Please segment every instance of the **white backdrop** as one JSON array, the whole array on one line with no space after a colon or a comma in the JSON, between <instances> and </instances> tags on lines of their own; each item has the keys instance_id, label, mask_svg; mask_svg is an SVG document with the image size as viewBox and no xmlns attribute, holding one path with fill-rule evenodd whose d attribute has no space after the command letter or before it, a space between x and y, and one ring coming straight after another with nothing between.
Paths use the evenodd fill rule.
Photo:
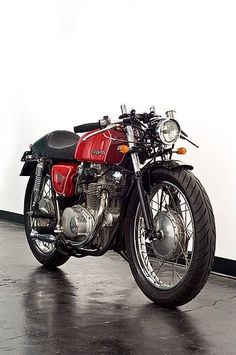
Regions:
<instances>
[{"instance_id":1,"label":"white backdrop","mask_svg":"<svg viewBox=\"0 0 236 355\"><path fill-rule=\"evenodd\" d=\"M75 124L99 120L105 113L115 118L119 113L119 105L124 102L142 112L154 104L161 114L168 109L176 109L181 126L195 142L199 143L201 149L196 149L187 144L188 154L184 160L195 165L195 173L206 187L214 208L217 225L217 256L236 259L236 239L235 232L236 210L236 163L234 155L235 149L235 102L236 70L235 37L236 29L234 1L142 0L20 0L0 1L0 115L1 129L0 134L1 162L0 185L0 209L22 213L23 198L26 179L18 176L22 165L19 161L24 150L41 135L56 129L71 129Z\"/></svg>"}]
</instances>

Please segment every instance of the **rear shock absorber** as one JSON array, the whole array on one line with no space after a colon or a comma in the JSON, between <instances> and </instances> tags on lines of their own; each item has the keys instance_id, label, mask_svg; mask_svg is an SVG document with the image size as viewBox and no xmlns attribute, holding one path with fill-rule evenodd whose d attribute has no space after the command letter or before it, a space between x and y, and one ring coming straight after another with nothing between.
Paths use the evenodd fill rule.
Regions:
<instances>
[{"instance_id":1,"label":"rear shock absorber","mask_svg":"<svg viewBox=\"0 0 236 355\"><path fill-rule=\"evenodd\" d=\"M42 158L38 160L38 163L36 167L35 174L35 178L33 190L34 194L33 195L33 201L32 206L35 207L38 205L40 197L40 193L42 181L43 172L44 168L44 161Z\"/></svg>"}]
</instances>

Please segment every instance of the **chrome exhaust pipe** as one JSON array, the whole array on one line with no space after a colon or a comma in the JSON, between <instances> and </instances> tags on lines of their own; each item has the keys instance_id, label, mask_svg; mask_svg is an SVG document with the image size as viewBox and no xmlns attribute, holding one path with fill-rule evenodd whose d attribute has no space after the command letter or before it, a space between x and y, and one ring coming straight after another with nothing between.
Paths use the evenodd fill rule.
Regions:
<instances>
[{"instance_id":1,"label":"chrome exhaust pipe","mask_svg":"<svg viewBox=\"0 0 236 355\"><path fill-rule=\"evenodd\" d=\"M100 229L104 221L105 217L105 213L107 212L109 199L109 194L107 190L102 190L101 195L101 199L99 208L94 227L91 234L91 239L92 239L96 236Z\"/></svg>"}]
</instances>

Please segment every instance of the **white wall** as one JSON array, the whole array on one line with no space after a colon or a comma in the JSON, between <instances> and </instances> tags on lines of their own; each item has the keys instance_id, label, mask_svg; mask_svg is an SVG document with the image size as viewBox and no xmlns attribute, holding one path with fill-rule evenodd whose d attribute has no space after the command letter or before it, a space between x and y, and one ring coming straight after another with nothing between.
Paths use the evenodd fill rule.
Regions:
<instances>
[{"instance_id":1,"label":"white wall","mask_svg":"<svg viewBox=\"0 0 236 355\"><path fill-rule=\"evenodd\" d=\"M124 102L140 111L147 110L153 103L162 113L169 108L175 108L178 112L178 119L193 140L200 144L200 149L195 149L188 145L189 153L185 160L195 165L195 173L201 180L209 193L214 208L218 232L217 255L236 260L236 240L235 231L236 209L236 162L234 157L236 64L235 43L236 26L234 1L142 0L20 0L0 1L0 146L1 150L0 199L0 209L21 213L26 179L18 176L22 165L20 158L24 150L41 135L55 129L72 129L73 125L83 122L96 121L106 113L115 118L119 113L119 105Z\"/></svg>"}]
</instances>

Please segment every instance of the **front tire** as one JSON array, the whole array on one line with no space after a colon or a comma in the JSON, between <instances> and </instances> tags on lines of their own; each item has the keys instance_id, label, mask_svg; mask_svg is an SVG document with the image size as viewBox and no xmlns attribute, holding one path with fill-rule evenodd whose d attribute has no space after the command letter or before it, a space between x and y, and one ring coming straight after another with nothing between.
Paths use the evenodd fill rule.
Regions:
<instances>
[{"instance_id":1,"label":"front tire","mask_svg":"<svg viewBox=\"0 0 236 355\"><path fill-rule=\"evenodd\" d=\"M46 218L39 218L31 217L30 213L28 213L32 210L33 188L35 178L33 174L30 178L26 189L24 205L24 220L25 230L27 238L28 243L33 254L38 261L43 265L48 268L55 268L59 266L64 264L69 258L69 256L63 254L58 250L54 244L42 242L36 239L33 239L30 234L34 226L39 226L48 227L51 222L53 225L53 221ZM49 203L53 206L54 202L54 196L52 188L51 181L49 176L45 175L43 178L43 181L41 189L41 198L43 198Z\"/></svg>"},{"instance_id":2,"label":"front tire","mask_svg":"<svg viewBox=\"0 0 236 355\"><path fill-rule=\"evenodd\" d=\"M150 240L146 237L143 219L137 191L133 193L127 212L126 233L126 246L131 270L138 285L145 295L156 304L167 307L176 307L185 304L193 299L200 291L206 282L212 267L215 248L215 223L212 208L208 197L203 187L197 178L189 171L180 167L176 169L158 168L152 174L152 184L149 199L153 214L154 226L163 233L161 240Z\"/></svg>"}]
</instances>

